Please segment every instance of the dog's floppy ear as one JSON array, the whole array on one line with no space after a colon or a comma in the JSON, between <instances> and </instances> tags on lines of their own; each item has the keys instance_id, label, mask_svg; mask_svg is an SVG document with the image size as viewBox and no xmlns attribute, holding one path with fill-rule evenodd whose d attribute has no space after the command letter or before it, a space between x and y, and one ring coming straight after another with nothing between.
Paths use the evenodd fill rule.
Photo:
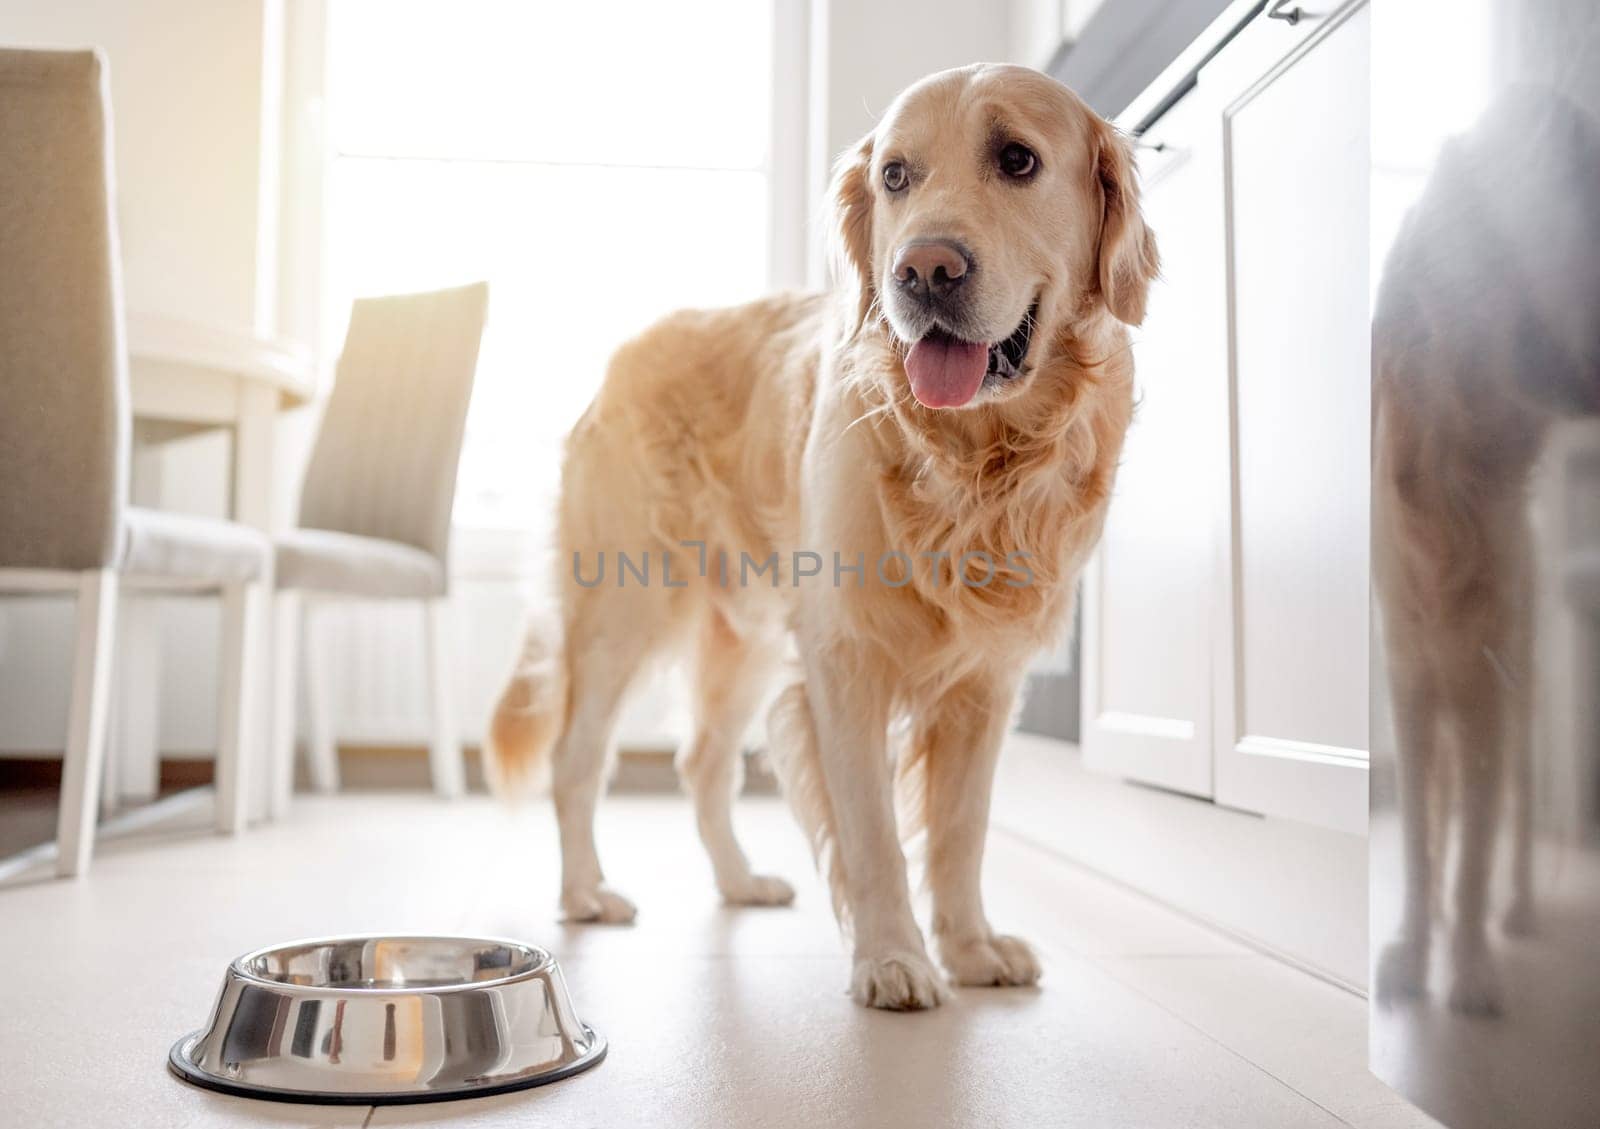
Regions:
<instances>
[{"instance_id":1,"label":"dog's floppy ear","mask_svg":"<svg viewBox=\"0 0 1600 1129\"><path fill-rule=\"evenodd\" d=\"M1159 273L1159 257L1154 235L1146 226L1140 209L1137 179L1130 143L1111 127L1103 124L1099 130L1096 172L1103 201L1098 260L1099 285L1106 306L1117 319L1131 326L1143 321L1149 286Z\"/></svg>"},{"instance_id":2,"label":"dog's floppy ear","mask_svg":"<svg viewBox=\"0 0 1600 1129\"><path fill-rule=\"evenodd\" d=\"M854 315L845 336L853 336L863 325L876 298L872 270L872 198L868 181L874 146L872 133L842 155L835 164L828 196L830 207L830 255L835 285L847 292L854 290Z\"/></svg>"}]
</instances>

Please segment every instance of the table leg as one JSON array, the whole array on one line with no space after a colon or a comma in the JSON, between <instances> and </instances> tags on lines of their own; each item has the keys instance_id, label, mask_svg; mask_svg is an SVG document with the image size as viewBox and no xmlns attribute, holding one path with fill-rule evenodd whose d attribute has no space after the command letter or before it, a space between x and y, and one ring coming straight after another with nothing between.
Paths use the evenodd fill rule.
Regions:
<instances>
[{"instance_id":1,"label":"table leg","mask_svg":"<svg viewBox=\"0 0 1600 1129\"><path fill-rule=\"evenodd\" d=\"M278 396L274 388L247 382L239 391L239 405L234 437L233 464L233 520L270 532L274 529L273 512L275 430Z\"/></svg>"},{"instance_id":2,"label":"table leg","mask_svg":"<svg viewBox=\"0 0 1600 1129\"><path fill-rule=\"evenodd\" d=\"M238 408L233 439L233 519L272 534L277 527L274 512L276 429L279 400L277 389L248 381L238 391ZM258 710L255 715L255 747L263 751L255 760L256 775L248 792L249 819L256 820L271 818L276 784L268 751L272 744L264 729L268 711ZM273 678L272 630L254 632L253 653L245 668L252 670L252 698L259 703L273 702ZM269 573L263 585L270 601L275 588ZM271 623L270 610L264 618Z\"/></svg>"}]
</instances>

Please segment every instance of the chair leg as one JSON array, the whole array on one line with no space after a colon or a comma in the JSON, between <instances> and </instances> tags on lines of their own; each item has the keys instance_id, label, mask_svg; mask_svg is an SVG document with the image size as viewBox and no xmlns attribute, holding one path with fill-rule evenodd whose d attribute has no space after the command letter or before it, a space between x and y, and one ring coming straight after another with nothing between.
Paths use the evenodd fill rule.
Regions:
<instances>
[{"instance_id":1,"label":"chair leg","mask_svg":"<svg viewBox=\"0 0 1600 1129\"><path fill-rule=\"evenodd\" d=\"M303 649L309 726L309 765L312 788L319 793L334 793L340 789L340 775L336 742L333 723L334 682L335 678L328 656L325 618L317 616L315 605L307 604L302 621L302 630L305 636Z\"/></svg>"},{"instance_id":2,"label":"chair leg","mask_svg":"<svg viewBox=\"0 0 1600 1129\"><path fill-rule=\"evenodd\" d=\"M430 748L430 769L435 792L445 798L457 798L466 791L463 758L454 706L454 671L451 646L452 628L448 598L437 598L427 601L425 610L427 663L432 705L432 738Z\"/></svg>"},{"instance_id":3,"label":"chair leg","mask_svg":"<svg viewBox=\"0 0 1600 1129\"><path fill-rule=\"evenodd\" d=\"M149 595L131 596L119 602L116 631L119 660L113 681L115 725L108 727L108 759L117 761L109 776L118 779L119 793L111 802L149 803L159 795L159 706L161 695L162 640L161 623L165 605L161 599Z\"/></svg>"},{"instance_id":4,"label":"chair leg","mask_svg":"<svg viewBox=\"0 0 1600 1129\"><path fill-rule=\"evenodd\" d=\"M248 795L254 768L255 660L258 651L257 632L259 585L235 584L223 588L218 711L218 749L215 781L217 830L231 835L240 831L248 820Z\"/></svg>"},{"instance_id":5,"label":"chair leg","mask_svg":"<svg viewBox=\"0 0 1600 1129\"><path fill-rule=\"evenodd\" d=\"M122 790L121 779L121 758L116 737L123 712L118 687L120 665L114 661L113 685L108 694L107 721L107 739L108 747L103 759L103 768L99 807L100 818L105 819L114 815L121 805Z\"/></svg>"},{"instance_id":6,"label":"chair leg","mask_svg":"<svg viewBox=\"0 0 1600 1129\"><path fill-rule=\"evenodd\" d=\"M57 829L58 876L73 877L87 870L92 852L99 795L104 768L117 595L117 576L111 569L84 573L77 592L77 619L72 692Z\"/></svg>"},{"instance_id":7,"label":"chair leg","mask_svg":"<svg viewBox=\"0 0 1600 1129\"><path fill-rule=\"evenodd\" d=\"M272 690L271 763L268 799L268 818L276 820L286 815L291 801L296 758L297 698L303 605L300 593L292 590L278 590L273 599Z\"/></svg>"}]
</instances>

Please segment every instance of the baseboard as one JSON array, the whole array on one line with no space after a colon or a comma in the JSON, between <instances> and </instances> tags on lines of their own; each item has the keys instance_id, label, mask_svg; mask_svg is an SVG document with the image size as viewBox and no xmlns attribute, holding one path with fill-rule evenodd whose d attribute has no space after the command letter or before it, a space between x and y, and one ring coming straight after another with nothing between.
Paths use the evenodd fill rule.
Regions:
<instances>
[{"instance_id":1,"label":"baseboard","mask_svg":"<svg viewBox=\"0 0 1600 1129\"><path fill-rule=\"evenodd\" d=\"M359 789L424 788L428 786L427 750L421 746L342 744L339 749L343 786ZM671 794L680 790L672 752L649 748L619 750L609 790L621 794ZM777 794L777 783L762 754L754 754L746 757L745 794ZM465 749L469 790L485 790L481 765L481 750L473 745Z\"/></svg>"},{"instance_id":2,"label":"baseboard","mask_svg":"<svg viewBox=\"0 0 1600 1129\"><path fill-rule=\"evenodd\" d=\"M430 786L426 747L417 745L340 744L339 751L342 786L358 790L425 789ZM641 794L677 792L679 786L672 753L658 749L626 749L619 752L610 790L618 793ZM0 756L0 790L59 789L61 778L61 754ZM211 784L214 779L214 761L192 755L163 755L160 762L160 789L162 794ZM763 753L747 755L745 794L772 795L778 792L778 784ZM486 791L479 747L464 747L468 787L472 791ZM303 761L297 768L297 785L307 786Z\"/></svg>"},{"instance_id":3,"label":"baseboard","mask_svg":"<svg viewBox=\"0 0 1600 1129\"><path fill-rule=\"evenodd\" d=\"M0 758L0 790L60 789L63 756L59 753L9 754ZM211 784L215 777L213 760L165 756L160 761L159 788L161 795Z\"/></svg>"},{"instance_id":4,"label":"baseboard","mask_svg":"<svg viewBox=\"0 0 1600 1129\"><path fill-rule=\"evenodd\" d=\"M1014 732L1001 758L992 813L993 825L1117 881L1257 948L1353 991L1364 994L1368 980L1367 842L1364 836L1248 814L1189 797L1136 785L1085 769L1076 745Z\"/></svg>"}]
</instances>

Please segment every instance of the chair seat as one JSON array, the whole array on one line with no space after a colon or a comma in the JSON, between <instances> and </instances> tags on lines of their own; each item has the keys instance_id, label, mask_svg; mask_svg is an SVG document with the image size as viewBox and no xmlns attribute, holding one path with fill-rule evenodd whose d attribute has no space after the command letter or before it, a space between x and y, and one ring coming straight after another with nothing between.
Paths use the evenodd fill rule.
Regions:
<instances>
[{"instance_id":1,"label":"chair seat","mask_svg":"<svg viewBox=\"0 0 1600 1129\"><path fill-rule=\"evenodd\" d=\"M235 522L133 507L125 510L123 544L118 570L126 577L186 581L208 586L259 580L264 575L271 553L271 542L262 532Z\"/></svg>"},{"instance_id":2,"label":"chair seat","mask_svg":"<svg viewBox=\"0 0 1600 1129\"><path fill-rule=\"evenodd\" d=\"M399 542L318 529L296 529L278 537L275 581L279 589L298 589L377 598L428 598L446 593L445 572L440 562L427 552Z\"/></svg>"}]
</instances>

